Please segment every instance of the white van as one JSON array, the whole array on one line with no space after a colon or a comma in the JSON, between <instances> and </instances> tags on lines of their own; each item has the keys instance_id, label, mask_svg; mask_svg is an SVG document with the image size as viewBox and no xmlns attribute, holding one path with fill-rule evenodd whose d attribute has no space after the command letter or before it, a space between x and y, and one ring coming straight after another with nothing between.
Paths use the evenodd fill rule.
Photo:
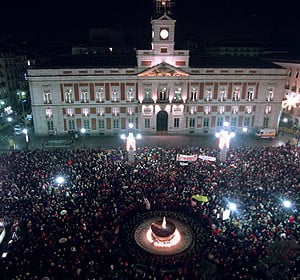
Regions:
<instances>
[{"instance_id":1,"label":"white van","mask_svg":"<svg viewBox=\"0 0 300 280\"><path fill-rule=\"evenodd\" d=\"M276 135L276 129L266 128L260 128L255 134L257 137L262 138L270 138L274 139Z\"/></svg>"}]
</instances>

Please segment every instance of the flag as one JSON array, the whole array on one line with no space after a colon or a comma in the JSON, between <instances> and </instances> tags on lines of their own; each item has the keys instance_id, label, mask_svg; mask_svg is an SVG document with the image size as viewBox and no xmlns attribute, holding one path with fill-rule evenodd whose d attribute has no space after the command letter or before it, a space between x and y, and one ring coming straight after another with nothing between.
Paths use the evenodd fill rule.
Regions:
<instances>
[{"instance_id":1,"label":"flag","mask_svg":"<svg viewBox=\"0 0 300 280\"><path fill-rule=\"evenodd\" d=\"M194 195L193 194L192 198L198 201L203 202L208 202L208 197L207 196L203 196L198 194Z\"/></svg>"}]
</instances>

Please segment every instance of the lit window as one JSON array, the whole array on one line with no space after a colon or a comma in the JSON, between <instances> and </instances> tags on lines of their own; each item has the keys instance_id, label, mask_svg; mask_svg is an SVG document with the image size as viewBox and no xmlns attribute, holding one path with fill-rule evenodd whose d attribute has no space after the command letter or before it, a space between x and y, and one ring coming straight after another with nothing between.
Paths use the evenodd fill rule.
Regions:
<instances>
[{"instance_id":1,"label":"lit window","mask_svg":"<svg viewBox=\"0 0 300 280\"><path fill-rule=\"evenodd\" d=\"M271 107L272 106L268 105L266 106L265 107L265 114L270 114L271 112Z\"/></svg>"},{"instance_id":2,"label":"lit window","mask_svg":"<svg viewBox=\"0 0 300 280\"><path fill-rule=\"evenodd\" d=\"M253 87L249 87L247 91L247 101L251 101L254 100L254 88Z\"/></svg>"},{"instance_id":3,"label":"lit window","mask_svg":"<svg viewBox=\"0 0 300 280\"><path fill-rule=\"evenodd\" d=\"M97 110L98 115L103 116L104 114L104 108L103 107L99 107Z\"/></svg>"},{"instance_id":4,"label":"lit window","mask_svg":"<svg viewBox=\"0 0 300 280\"><path fill-rule=\"evenodd\" d=\"M134 113L134 108L132 107L128 107L128 109L127 110L129 115L133 115Z\"/></svg>"},{"instance_id":5,"label":"lit window","mask_svg":"<svg viewBox=\"0 0 300 280\"><path fill-rule=\"evenodd\" d=\"M197 101L197 94L198 92L196 88L194 87L192 87L190 95L190 100L193 101Z\"/></svg>"},{"instance_id":6,"label":"lit window","mask_svg":"<svg viewBox=\"0 0 300 280\"><path fill-rule=\"evenodd\" d=\"M225 106L219 106L219 110L218 110L220 114L223 114L225 111Z\"/></svg>"},{"instance_id":7,"label":"lit window","mask_svg":"<svg viewBox=\"0 0 300 280\"><path fill-rule=\"evenodd\" d=\"M176 87L174 92L174 96L173 101L177 102L175 101L181 101L182 99L181 95L182 89L181 87Z\"/></svg>"},{"instance_id":8,"label":"lit window","mask_svg":"<svg viewBox=\"0 0 300 280\"><path fill-rule=\"evenodd\" d=\"M267 90L266 102L267 101L272 101L274 96L274 88L270 86L269 86Z\"/></svg>"},{"instance_id":9,"label":"lit window","mask_svg":"<svg viewBox=\"0 0 300 280\"><path fill-rule=\"evenodd\" d=\"M132 87L128 89L127 92L127 101L130 102L134 101L134 90Z\"/></svg>"},{"instance_id":10,"label":"lit window","mask_svg":"<svg viewBox=\"0 0 300 280\"><path fill-rule=\"evenodd\" d=\"M51 118L53 115L52 109L50 108L49 108L45 109L45 111L46 117Z\"/></svg>"},{"instance_id":11,"label":"lit window","mask_svg":"<svg viewBox=\"0 0 300 280\"><path fill-rule=\"evenodd\" d=\"M204 107L204 112L205 114L209 114L211 111L211 106L207 105L205 106Z\"/></svg>"},{"instance_id":12,"label":"lit window","mask_svg":"<svg viewBox=\"0 0 300 280\"><path fill-rule=\"evenodd\" d=\"M72 108L67 108L66 111L68 116L74 116L74 109Z\"/></svg>"},{"instance_id":13,"label":"lit window","mask_svg":"<svg viewBox=\"0 0 300 280\"><path fill-rule=\"evenodd\" d=\"M190 108L190 112L191 114L195 114L197 111L197 107L195 106L191 106Z\"/></svg>"},{"instance_id":14,"label":"lit window","mask_svg":"<svg viewBox=\"0 0 300 280\"><path fill-rule=\"evenodd\" d=\"M223 88L221 88L219 94L219 101L225 101L227 98L227 89Z\"/></svg>"},{"instance_id":15,"label":"lit window","mask_svg":"<svg viewBox=\"0 0 300 280\"><path fill-rule=\"evenodd\" d=\"M211 87L207 87L205 90L205 98L204 96L205 101L211 101L212 99L212 88Z\"/></svg>"},{"instance_id":16,"label":"lit window","mask_svg":"<svg viewBox=\"0 0 300 280\"><path fill-rule=\"evenodd\" d=\"M53 101L51 99L51 95L50 90L44 90L44 102L45 104L49 104Z\"/></svg>"},{"instance_id":17,"label":"lit window","mask_svg":"<svg viewBox=\"0 0 300 280\"><path fill-rule=\"evenodd\" d=\"M239 87L235 87L233 91L233 93L232 100L235 101L239 101L240 99L240 88Z\"/></svg>"},{"instance_id":18,"label":"lit window","mask_svg":"<svg viewBox=\"0 0 300 280\"><path fill-rule=\"evenodd\" d=\"M163 86L161 86L159 90L159 100L167 100L167 87Z\"/></svg>"},{"instance_id":19,"label":"lit window","mask_svg":"<svg viewBox=\"0 0 300 280\"><path fill-rule=\"evenodd\" d=\"M96 101L99 102L103 102L104 100L104 89L105 88L101 87L96 91Z\"/></svg>"},{"instance_id":20,"label":"lit window","mask_svg":"<svg viewBox=\"0 0 300 280\"><path fill-rule=\"evenodd\" d=\"M247 114L253 113L252 112L252 106L246 106L245 109Z\"/></svg>"},{"instance_id":21,"label":"lit window","mask_svg":"<svg viewBox=\"0 0 300 280\"><path fill-rule=\"evenodd\" d=\"M119 93L118 88L113 88L112 91L112 96L111 94L112 98L113 103L114 102L118 102L119 100Z\"/></svg>"},{"instance_id":22,"label":"lit window","mask_svg":"<svg viewBox=\"0 0 300 280\"><path fill-rule=\"evenodd\" d=\"M88 108L82 108L82 115L84 116L88 116L89 115L89 111Z\"/></svg>"},{"instance_id":23,"label":"lit window","mask_svg":"<svg viewBox=\"0 0 300 280\"><path fill-rule=\"evenodd\" d=\"M112 107L112 113L115 117L116 116L119 114L119 108L118 107L114 107L113 109Z\"/></svg>"},{"instance_id":24,"label":"lit window","mask_svg":"<svg viewBox=\"0 0 300 280\"><path fill-rule=\"evenodd\" d=\"M67 103L71 103L73 102L73 98L72 89L67 89L65 93L65 102Z\"/></svg>"},{"instance_id":25,"label":"lit window","mask_svg":"<svg viewBox=\"0 0 300 280\"><path fill-rule=\"evenodd\" d=\"M87 103L88 101L88 95L87 97L88 93L87 89L82 89L81 94L81 102L83 103Z\"/></svg>"},{"instance_id":26,"label":"lit window","mask_svg":"<svg viewBox=\"0 0 300 280\"><path fill-rule=\"evenodd\" d=\"M238 106L232 106L232 112L233 114L237 114L239 109Z\"/></svg>"}]
</instances>

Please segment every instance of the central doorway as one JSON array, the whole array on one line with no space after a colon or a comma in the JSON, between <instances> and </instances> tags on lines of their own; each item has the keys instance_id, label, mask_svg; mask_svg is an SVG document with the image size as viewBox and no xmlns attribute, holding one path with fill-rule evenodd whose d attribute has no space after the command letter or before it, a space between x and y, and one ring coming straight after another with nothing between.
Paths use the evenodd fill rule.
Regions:
<instances>
[{"instance_id":1,"label":"central doorway","mask_svg":"<svg viewBox=\"0 0 300 280\"><path fill-rule=\"evenodd\" d=\"M169 130L168 129L168 113L165 111L160 111L159 113L158 111L157 118L157 124L156 122L157 131L161 132Z\"/></svg>"}]
</instances>

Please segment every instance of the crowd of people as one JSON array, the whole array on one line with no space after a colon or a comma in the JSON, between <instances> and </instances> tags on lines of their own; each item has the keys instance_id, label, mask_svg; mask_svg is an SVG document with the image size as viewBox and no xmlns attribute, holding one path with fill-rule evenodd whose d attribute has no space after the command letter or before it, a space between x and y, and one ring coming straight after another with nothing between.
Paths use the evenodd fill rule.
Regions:
<instances>
[{"instance_id":1,"label":"crowd of people","mask_svg":"<svg viewBox=\"0 0 300 280\"><path fill-rule=\"evenodd\" d=\"M229 150L226 162L201 160L183 164L176 160L176 154L218 156L218 150L198 147L177 147L165 149L157 147L145 147L137 150L134 163L127 161L127 152L122 149L110 150L100 149L11 151L0 154L0 221L6 224L8 245L2 246L8 254L0 258L0 279L204 279L275 279L299 279L300 255L299 248L300 228L299 223L300 149L287 145L279 147L243 147ZM124 226L133 216L146 211L176 211L207 222L203 224L209 234L202 238L204 249L201 256L190 254L166 267L163 262L143 260L124 248ZM230 201L237 205L236 211L232 211L229 219L223 220L223 213ZM207 196L209 202L200 202L191 198L195 194ZM288 209L282 203L285 199L292 202ZM65 181L56 181L57 176L65 177Z\"/></svg>"}]
</instances>

